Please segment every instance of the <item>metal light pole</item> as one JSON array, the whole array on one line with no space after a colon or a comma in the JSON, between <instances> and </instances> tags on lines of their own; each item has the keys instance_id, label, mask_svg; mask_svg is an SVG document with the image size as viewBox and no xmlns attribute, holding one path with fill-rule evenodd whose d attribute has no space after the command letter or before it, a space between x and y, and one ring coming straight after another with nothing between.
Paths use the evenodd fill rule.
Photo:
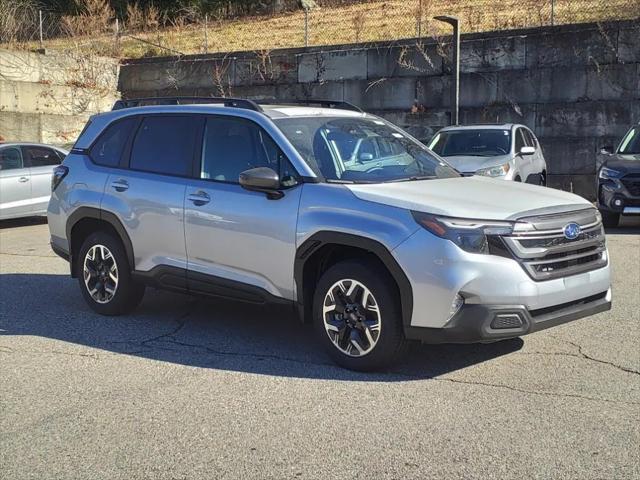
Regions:
<instances>
[{"instance_id":1,"label":"metal light pole","mask_svg":"<svg viewBox=\"0 0 640 480\"><path fill-rule=\"evenodd\" d=\"M457 17L449 16L437 16L433 18L446 23L453 27L453 31L452 42L453 46L452 57L452 70L451 93L451 112L450 121L451 125L455 125L459 124L459 94L460 72L460 35L459 20Z\"/></svg>"}]
</instances>

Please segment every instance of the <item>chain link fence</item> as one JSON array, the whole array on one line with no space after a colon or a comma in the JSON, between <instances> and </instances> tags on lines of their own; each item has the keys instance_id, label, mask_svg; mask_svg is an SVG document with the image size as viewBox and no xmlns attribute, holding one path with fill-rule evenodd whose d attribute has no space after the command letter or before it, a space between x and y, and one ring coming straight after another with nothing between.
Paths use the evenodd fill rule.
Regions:
<instances>
[{"instance_id":1,"label":"chain link fence","mask_svg":"<svg viewBox=\"0 0 640 480\"><path fill-rule=\"evenodd\" d=\"M119 57L136 57L241 51L260 51L282 48L390 41L416 37L436 37L450 33L450 27L432 18L438 15L451 15L460 18L463 33L627 19L640 19L640 0L450 0L445 2L433 0L371 0L358 2L329 2L315 8L294 10L276 14L235 18L222 16L212 17L191 12L167 20L157 11L128 12L127 18L117 20L108 12L89 12L78 18L70 18L52 11L36 11L22 12L22 21L12 23L0 13L0 47L44 48L51 49L80 48L90 53Z\"/></svg>"}]
</instances>

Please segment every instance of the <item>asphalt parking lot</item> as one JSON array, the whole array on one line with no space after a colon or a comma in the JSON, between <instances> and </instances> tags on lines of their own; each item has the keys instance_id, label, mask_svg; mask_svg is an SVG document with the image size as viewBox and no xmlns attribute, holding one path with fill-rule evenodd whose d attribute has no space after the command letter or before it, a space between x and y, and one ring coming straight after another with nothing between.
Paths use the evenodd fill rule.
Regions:
<instances>
[{"instance_id":1,"label":"asphalt parking lot","mask_svg":"<svg viewBox=\"0 0 640 480\"><path fill-rule=\"evenodd\" d=\"M211 301L149 290L140 308L132 315L116 318L98 317L83 303L76 281L68 277L68 265L49 250L47 225L40 220L0 222L0 479L96 478L121 479L288 478L604 478L621 479L640 478L640 218L634 218L608 234L613 273L614 306L611 311L520 339L489 345L416 347L405 365L385 373L359 374L334 367L313 341L312 332L284 312Z\"/></svg>"}]
</instances>

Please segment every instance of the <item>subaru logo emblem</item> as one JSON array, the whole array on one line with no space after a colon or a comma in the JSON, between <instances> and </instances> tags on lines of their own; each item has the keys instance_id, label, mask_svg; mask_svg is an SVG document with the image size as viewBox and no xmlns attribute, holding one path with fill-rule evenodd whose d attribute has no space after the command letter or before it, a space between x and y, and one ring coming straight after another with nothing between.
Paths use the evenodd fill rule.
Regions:
<instances>
[{"instance_id":1,"label":"subaru logo emblem","mask_svg":"<svg viewBox=\"0 0 640 480\"><path fill-rule=\"evenodd\" d=\"M565 238L572 240L576 239L580 234L581 232L581 227L576 223L572 222L564 226L563 231Z\"/></svg>"}]
</instances>

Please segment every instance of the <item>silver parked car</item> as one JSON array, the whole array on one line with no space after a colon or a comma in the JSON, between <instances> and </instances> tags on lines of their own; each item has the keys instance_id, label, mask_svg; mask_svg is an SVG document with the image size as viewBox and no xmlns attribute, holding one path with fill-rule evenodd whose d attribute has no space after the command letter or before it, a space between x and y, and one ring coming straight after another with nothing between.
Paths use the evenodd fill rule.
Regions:
<instances>
[{"instance_id":1,"label":"silver parked car","mask_svg":"<svg viewBox=\"0 0 640 480\"><path fill-rule=\"evenodd\" d=\"M518 124L483 124L475 125L445 127L438 132L429 143L429 148L445 159L452 166L466 175L481 175L506 180L518 181L540 185L546 185L547 166L538 140L528 127Z\"/></svg>"},{"instance_id":2,"label":"silver parked car","mask_svg":"<svg viewBox=\"0 0 640 480\"><path fill-rule=\"evenodd\" d=\"M51 192L51 180L53 169L62 162L68 152L60 148L47 145L31 143L0 143L0 220L13 218L33 216L46 214L48 204Z\"/></svg>"},{"instance_id":3,"label":"silver parked car","mask_svg":"<svg viewBox=\"0 0 640 480\"><path fill-rule=\"evenodd\" d=\"M409 339L425 342L490 342L526 334L610 309L610 272L604 233L598 211L585 199L563 191L475 176L463 177L430 150L393 124L340 102L317 102L325 107L262 104L240 99L219 99L212 105L136 106L93 116L65 161L55 170L48 213L52 250L70 262L70 274L77 278L86 303L103 315L119 315L139 305L146 285L194 294L233 298L259 304L274 302L292 307L302 321L313 322L318 339L336 362L348 368L366 370L388 365L399 357Z\"/></svg>"}]
</instances>

